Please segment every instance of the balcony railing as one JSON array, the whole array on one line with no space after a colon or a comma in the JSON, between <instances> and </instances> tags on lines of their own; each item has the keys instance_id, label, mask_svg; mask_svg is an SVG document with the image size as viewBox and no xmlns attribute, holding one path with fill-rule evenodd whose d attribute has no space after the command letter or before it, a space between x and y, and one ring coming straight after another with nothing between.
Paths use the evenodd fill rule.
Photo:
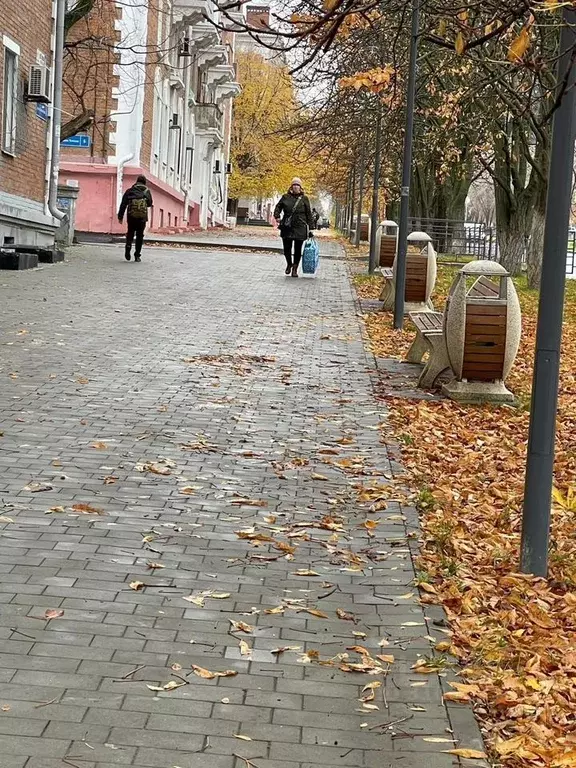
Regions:
<instances>
[{"instance_id":1,"label":"balcony railing","mask_svg":"<svg viewBox=\"0 0 576 768\"><path fill-rule=\"evenodd\" d=\"M196 122L196 126L201 129L213 129L220 130L222 121L222 112L216 104L198 104L193 106Z\"/></svg>"}]
</instances>

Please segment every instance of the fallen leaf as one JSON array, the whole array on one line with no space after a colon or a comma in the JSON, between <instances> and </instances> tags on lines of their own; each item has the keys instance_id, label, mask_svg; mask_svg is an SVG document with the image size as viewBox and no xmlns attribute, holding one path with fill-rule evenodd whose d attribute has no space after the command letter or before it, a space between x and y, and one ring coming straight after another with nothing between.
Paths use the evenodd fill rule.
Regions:
<instances>
[{"instance_id":1,"label":"fallen leaf","mask_svg":"<svg viewBox=\"0 0 576 768\"><path fill-rule=\"evenodd\" d=\"M233 631L239 631L244 632L247 634L253 633L254 627L241 621L237 621L230 619L230 623Z\"/></svg>"},{"instance_id":2,"label":"fallen leaf","mask_svg":"<svg viewBox=\"0 0 576 768\"><path fill-rule=\"evenodd\" d=\"M271 650L270 653L274 655L279 655L286 652L291 651L299 651L301 650L301 646L283 646L285 647L281 647Z\"/></svg>"},{"instance_id":3,"label":"fallen leaf","mask_svg":"<svg viewBox=\"0 0 576 768\"><path fill-rule=\"evenodd\" d=\"M238 734L234 734L234 737L240 740L247 741L251 741L254 740L250 737L244 735Z\"/></svg>"},{"instance_id":4,"label":"fallen leaf","mask_svg":"<svg viewBox=\"0 0 576 768\"><path fill-rule=\"evenodd\" d=\"M111 485L116 483L116 482L119 478L115 476L106 476L104 479L104 484L107 485Z\"/></svg>"},{"instance_id":5,"label":"fallen leaf","mask_svg":"<svg viewBox=\"0 0 576 768\"><path fill-rule=\"evenodd\" d=\"M206 679L211 679L229 677L233 677L237 675L237 671L233 670L228 670L221 672L213 672L201 667L196 665L192 665L192 669L195 674L200 677Z\"/></svg>"},{"instance_id":6,"label":"fallen leaf","mask_svg":"<svg viewBox=\"0 0 576 768\"><path fill-rule=\"evenodd\" d=\"M101 441L97 441L93 443L90 446L98 450L105 450L109 447L108 446L107 444Z\"/></svg>"},{"instance_id":7,"label":"fallen leaf","mask_svg":"<svg viewBox=\"0 0 576 768\"><path fill-rule=\"evenodd\" d=\"M170 681L164 686L162 687L167 691L174 690L187 684L188 683L182 682Z\"/></svg>"},{"instance_id":8,"label":"fallen leaf","mask_svg":"<svg viewBox=\"0 0 576 768\"><path fill-rule=\"evenodd\" d=\"M89 383L89 379L85 377L78 377L76 380L77 383L82 384L84 385Z\"/></svg>"},{"instance_id":9,"label":"fallen leaf","mask_svg":"<svg viewBox=\"0 0 576 768\"><path fill-rule=\"evenodd\" d=\"M1 709L3 712L7 712L11 710L11 707L8 705L3 705L1 708Z\"/></svg>"},{"instance_id":10,"label":"fallen leaf","mask_svg":"<svg viewBox=\"0 0 576 768\"><path fill-rule=\"evenodd\" d=\"M206 594L206 597L213 599L219 599L217 600L227 599L231 597L231 593L223 593L211 592Z\"/></svg>"},{"instance_id":11,"label":"fallen leaf","mask_svg":"<svg viewBox=\"0 0 576 768\"><path fill-rule=\"evenodd\" d=\"M443 737L423 737L423 741L430 743L453 743L455 739L451 739Z\"/></svg>"},{"instance_id":12,"label":"fallen leaf","mask_svg":"<svg viewBox=\"0 0 576 768\"><path fill-rule=\"evenodd\" d=\"M269 615L282 614L284 613L286 609L285 606L278 606L278 607L270 609L266 609L265 608L264 613Z\"/></svg>"},{"instance_id":13,"label":"fallen leaf","mask_svg":"<svg viewBox=\"0 0 576 768\"><path fill-rule=\"evenodd\" d=\"M385 663L389 664L394 663L395 659L396 658L392 655L380 655L380 654L376 656L376 658Z\"/></svg>"},{"instance_id":14,"label":"fallen leaf","mask_svg":"<svg viewBox=\"0 0 576 768\"><path fill-rule=\"evenodd\" d=\"M356 621L356 617L352 614L347 612L340 608L339 607L336 611L337 616L342 620L350 621L354 622Z\"/></svg>"},{"instance_id":15,"label":"fallen leaf","mask_svg":"<svg viewBox=\"0 0 576 768\"><path fill-rule=\"evenodd\" d=\"M147 565L148 569L154 570L157 569L164 569L166 566L160 563L154 562L148 562Z\"/></svg>"},{"instance_id":16,"label":"fallen leaf","mask_svg":"<svg viewBox=\"0 0 576 768\"><path fill-rule=\"evenodd\" d=\"M247 656L251 655L252 651L252 649L245 640L241 640L239 644L240 652L242 656Z\"/></svg>"},{"instance_id":17,"label":"fallen leaf","mask_svg":"<svg viewBox=\"0 0 576 768\"><path fill-rule=\"evenodd\" d=\"M264 521L269 524L273 524L276 522L277 518L275 515L268 515L263 518Z\"/></svg>"},{"instance_id":18,"label":"fallen leaf","mask_svg":"<svg viewBox=\"0 0 576 768\"><path fill-rule=\"evenodd\" d=\"M234 499L229 502L233 505L255 507L265 507L269 505L265 500L258 499L240 498L238 499Z\"/></svg>"},{"instance_id":19,"label":"fallen leaf","mask_svg":"<svg viewBox=\"0 0 576 768\"><path fill-rule=\"evenodd\" d=\"M23 488L23 490L33 493L45 492L53 490L53 486L51 484L42 482L32 482Z\"/></svg>"},{"instance_id":20,"label":"fallen leaf","mask_svg":"<svg viewBox=\"0 0 576 768\"><path fill-rule=\"evenodd\" d=\"M56 506L52 507L44 513L46 514L65 513L66 511L65 507L61 506Z\"/></svg>"},{"instance_id":21,"label":"fallen leaf","mask_svg":"<svg viewBox=\"0 0 576 768\"><path fill-rule=\"evenodd\" d=\"M96 515L101 516L105 514L104 510L87 503L79 503L72 506L72 510L81 514L92 514Z\"/></svg>"},{"instance_id":22,"label":"fallen leaf","mask_svg":"<svg viewBox=\"0 0 576 768\"><path fill-rule=\"evenodd\" d=\"M456 748L458 749L446 750L441 751L444 753L449 754L468 759L487 759L487 754L481 751L472 749L464 748Z\"/></svg>"},{"instance_id":23,"label":"fallen leaf","mask_svg":"<svg viewBox=\"0 0 576 768\"><path fill-rule=\"evenodd\" d=\"M143 589L145 585L143 582L139 581L134 581L129 584L129 585L131 589L135 591L139 591Z\"/></svg>"},{"instance_id":24,"label":"fallen leaf","mask_svg":"<svg viewBox=\"0 0 576 768\"><path fill-rule=\"evenodd\" d=\"M191 595L189 596L184 596L182 599L195 605L199 607L205 607L205 597L202 595L195 596Z\"/></svg>"},{"instance_id":25,"label":"fallen leaf","mask_svg":"<svg viewBox=\"0 0 576 768\"><path fill-rule=\"evenodd\" d=\"M182 670L182 666L178 663L175 663L171 665L171 669L176 672L178 672Z\"/></svg>"},{"instance_id":26,"label":"fallen leaf","mask_svg":"<svg viewBox=\"0 0 576 768\"><path fill-rule=\"evenodd\" d=\"M44 616L45 620L49 621L58 618L62 617L64 614L64 610L58 609L49 609L45 611Z\"/></svg>"},{"instance_id":27,"label":"fallen leaf","mask_svg":"<svg viewBox=\"0 0 576 768\"><path fill-rule=\"evenodd\" d=\"M328 481L328 477L325 476L317 473L313 473L310 475L311 479L318 481Z\"/></svg>"},{"instance_id":28,"label":"fallen leaf","mask_svg":"<svg viewBox=\"0 0 576 768\"><path fill-rule=\"evenodd\" d=\"M12 518L5 516L0 516L0 523L14 523L14 521Z\"/></svg>"},{"instance_id":29,"label":"fallen leaf","mask_svg":"<svg viewBox=\"0 0 576 768\"><path fill-rule=\"evenodd\" d=\"M193 486L186 486L180 489L179 488L179 493L185 495L194 495L196 492L196 488Z\"/></svg>"},{"instance_id":30,"label":"fallen leaf","mask_svg":"<svg viewBox=\"0 0 576 768\"><path fill-rule=\"evenodd\" d=\"M298 612L304 612L309 614L317 618L326 619L330 618L329 617L329 616L323 612L317 609L309 608L303 608L298 610L300 611Z\"/></svg>"},{"instance_id":31,"label":"fallen leaf","mask_svg":"<svg viewBox=\"0 0 576 768\"><path fill-rule=\"evenodd\" d=\"M320 574L312 570L300 569L292 574L292 575L302 577L310 577L319 576Z\"/></svg>"}]
</instances>

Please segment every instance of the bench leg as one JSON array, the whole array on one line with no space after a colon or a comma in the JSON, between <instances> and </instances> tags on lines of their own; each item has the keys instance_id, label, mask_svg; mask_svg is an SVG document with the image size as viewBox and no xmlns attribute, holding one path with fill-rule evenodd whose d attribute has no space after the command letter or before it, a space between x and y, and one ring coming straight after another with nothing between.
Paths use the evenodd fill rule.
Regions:
<instances>
[{"instance_id":1,"label":"bench leg","mask_svg":"<svg viewBox=\"0 0 576 768\"><path fill-rule=\"evenodd\" d=\"M428 389L433 388L439 376L445 371L451 367L444 339L442 338L434 341L427 340L430 352L428 360L420 376L418 383L418 387Z\"/></svg>"},{"instance_id":2,"label":"bench leg","mask_svg":"<svg viewBox=\"0 0 576 768\"><path fill-rule=\"evenodd\" d=\"M421 332L417 330L415 338L406 356L406 362L418 364L422 362L424 356L430 348L430 346L425 339Z\"/></svg>"},{"instance_id":3,"label":"bench leg","mask_svg":"<svg viewBox=\"0 0 576 768\"><path fill-rule=\"evenodd\" d=\"M384 285L382 291L380 295L380 301L383 301L382 311L392 311L394 307L394 302L395 298L394 291L394 284L392 280L387 280Z\"/></svg>"}]
</instances>

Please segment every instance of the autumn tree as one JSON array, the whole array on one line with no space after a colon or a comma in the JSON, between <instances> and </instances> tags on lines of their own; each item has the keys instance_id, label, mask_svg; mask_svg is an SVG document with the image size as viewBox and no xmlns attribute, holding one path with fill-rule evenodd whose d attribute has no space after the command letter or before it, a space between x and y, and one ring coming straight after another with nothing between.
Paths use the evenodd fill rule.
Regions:
<instances>
[{"instance_id":1,"label":"autumn tree","mask_svg":"<svg viewBox=\"0 0 576 768\"><path fill-rule=\"evenodd\" d=\"M235 99L231 146L232 174L230 180L229 193L232 198L253 197L260 199L269 197L288 188L294 175L304 176L307 188L314 184L314 168L307 162L303 172L303 164L306 153L303 140L290 135L290 128L300 108L296 98L293 82L286 66L282 62L269 61L257 53L240 53L237 58L239 82L243 92Z\"/></svg>"}]
</instances>

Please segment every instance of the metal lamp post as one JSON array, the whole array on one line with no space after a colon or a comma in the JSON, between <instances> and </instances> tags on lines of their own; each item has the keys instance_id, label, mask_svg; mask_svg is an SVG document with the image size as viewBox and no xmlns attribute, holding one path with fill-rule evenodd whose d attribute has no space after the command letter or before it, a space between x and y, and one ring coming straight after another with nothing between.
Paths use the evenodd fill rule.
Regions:
<instances>
[{"instance_id":1,"label":"metal lamp post","mask_svg":"<svg viewBox=\"0 0 576 768\"><path fill-rule=\"evenodd\" d=\"M543 577L547 576L551 504L559 379L560 353L566 273L566 260L571 203L576 119L576 9L566 6L563 17L564 22L560 42L560 56L557 67L559 88L562 99L553 119L551 159L550 163L543 257L533 381L532 401L525 483L521 553L521 571Z\"/></svg>"},{"instance_id":2,"label":"metal lamp post","mask_svg":"<svg viewBox=\"0 0 576 768\"><path fill-rule=\"evenodd\" d=\"M378 259L378 255L376 252L378 219L379 188L380 180L381 152L382 116L380 104L379 108L376 125L375 151L374 166L371 219L370 234L369 269L369 274L372 275L376 270Z\"/></svg>"},{"instance_id":3,"label":"metal lamp post","mask_svg":"<svg viewBox=\"0 0 576 768\"><path fill-rule=\"evenodd\" d=\"M411 180L416 86L418 46L419 34L420 6L421 0L413 0L412 10L410 55L406 110L406 118L404 140L402 180L400 215L398 237L398 247L396 267L396 273L394 317L394 328L399 329L403 328L406 275L406 266L410 184Z\"/></svg>"}]
</instances>

